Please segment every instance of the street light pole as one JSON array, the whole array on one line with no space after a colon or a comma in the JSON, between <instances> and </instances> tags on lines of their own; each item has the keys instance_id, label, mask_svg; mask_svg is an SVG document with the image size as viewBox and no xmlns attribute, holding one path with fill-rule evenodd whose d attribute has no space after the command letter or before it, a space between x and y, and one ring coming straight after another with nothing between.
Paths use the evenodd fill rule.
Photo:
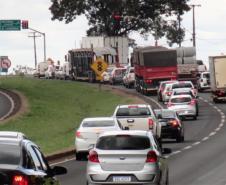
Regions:
<instances>
[{"instance_id":1,"label":"street light pole","mask_svg":"<svg viewBox=\"0 0 226 185\"><path fill-rule=\"evenodd\" d=\"M192 7L193 13L193 32L192 36L193 40L193 47L196 47L196 34L195 19L195 7L201 7L201 5L199 4L197 5L194 4L190 5Z\"/></svg>"},{"instance_id":2,"label":"street light pole","mask_svg":"<svg viewBox=\"0 0 226 185\"><path fill-rule=\"evenodd\" d=\"M29 29L42 35L43 35L43 39L44 43L43 42L44 48L44 63L46 60L46 37L45 33L39 31L29 27Z\"/></svg>"},{"instance_id":3,"label":"street light pole","mask_svg":"<svg viewBox=\"0 0 226 185\"><path fill-rule=\"evenodd\" d=\"M32 36L28 36L28 37L32 37L34 41L34 50L35 64L35 69L37 66L37 60L36 47L36 37L40 37L40 35L36 35L36 31L35 33L34 31Z\"/></svg>"}]
</instances>

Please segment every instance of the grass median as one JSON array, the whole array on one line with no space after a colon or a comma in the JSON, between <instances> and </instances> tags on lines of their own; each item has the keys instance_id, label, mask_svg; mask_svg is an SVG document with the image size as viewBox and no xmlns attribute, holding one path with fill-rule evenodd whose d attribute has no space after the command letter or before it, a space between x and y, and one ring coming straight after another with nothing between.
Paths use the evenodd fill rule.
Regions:
<instances>
[{"instance_id":1,"label":"grass median","mask_svg":"<svg viewBox=\"0 0 226 185\"><path fill-rule=\"evenodd\" d=\"M82 119L86 117L105 116L111 116L117 104L131 103L132 99L128 97L126 98L119 95L115 94L108 90L103 90L99 91L98 86L91 86L84 83L55 80L44 80L21 77L4 77L0 79L0 87L6 89L20 91L28 100L29 106L29 110L26 114L8 122L0 126L0 130L19 131L24 133L41 147L45 154L49 154L64 149L74 147L74 138L75 130L79 125Z\"/></svg>"}]
</instances>

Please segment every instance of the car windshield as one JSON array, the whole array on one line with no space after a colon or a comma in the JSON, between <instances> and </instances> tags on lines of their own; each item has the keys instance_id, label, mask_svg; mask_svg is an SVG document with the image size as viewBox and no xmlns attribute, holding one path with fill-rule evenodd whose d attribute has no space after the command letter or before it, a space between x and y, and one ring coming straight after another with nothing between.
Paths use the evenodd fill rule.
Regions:
<instances>
[{"instance_id":1,"label":"car windshield","mask_svg":"<svg viewBox=\"0 0 226 185\"><path fill-rule=\"evenodd\" d=\"M83 122L82 127L111 127L115 125L115 122L112 120L102 120L98 121L87 121Z\"/></svg>"},{"instance_id":2,"label":"car windshield","mask_svg":"<svg viewBox=\"0 0 226 185\"><path fill-rule=\"evenodd\" d=\"M117 111L116 116L150 116L151 114L150 110L148 108L144 107L138 107L134 106L134 107L123 108L119 108Z\"/></svg>"},{"instance_id":3,"label":"car windshield","mask_svg":"<svg viewBox=\"0 0 226 185\"><path fill-rule=\"evenodd\" d=\"M193 88L192 84L190 83L177 83L179 84L174 84L172 85L172 89L181 88Z\"/></svg>"},{"instance_id":4,"label":"car windshield","mask_svg":"<svg viewBox=\"0 0 226 185\"><path fill-rule=\"evenodd\" d=\"M100 138L97 142L96 146L98 149L107 150L144 150L150 148L151 146L149 138L145 136L119 135L115 135L117 136L104 136Z\"/></svg>"},{"instance_id":5,"label":"car windshield","mask_svg":"<svg viewBox=\"0 0 226 185\"><path fill-rule=\"evenodd\" d=\"M172 98L171 100L171 103L187 103L191 101L191 98L189 97L180 97L176 98Z\"/></svg>"},{"instance_id":6,"label":"car windshield","mask_svg":"<svg viewBox=\"0 0 226 185\"><path fill-rule=\"evenodd\" d=\"M17 165L20 163L20 147L17 145L10 145L2 143L0 143L0 164Z\"/></svg>"}]
</instances>

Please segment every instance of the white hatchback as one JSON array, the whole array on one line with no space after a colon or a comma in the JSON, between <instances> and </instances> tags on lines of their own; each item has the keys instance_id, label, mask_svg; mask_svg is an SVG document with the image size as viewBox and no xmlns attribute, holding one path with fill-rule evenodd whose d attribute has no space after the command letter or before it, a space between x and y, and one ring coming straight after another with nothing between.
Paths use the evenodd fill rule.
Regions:
<instances>
[{"instance_id":1,"label":"white hatchback","mask_svg":"<svg viewBox=\"0 0 226 185\"><path fill-rule=\"evenodd\" d=\"M198 119L197 118L197 109L195 100L190 96L192 95L174 95L176 96L171 96L171 97L167 105L168 109L176 111L180 117L181 116L183 118L189 117L193 117L194 120Z\"/></svg>"},{"instance_id":2,"label":"white hatchback","mask_svg":"<svg viewBox=\"0 0 226 185\"><path fill-rule=\"evenodd\" d=\"M100 134L106 131L110 131L121 130L121 126L118 122L117 119L110 117L97 117L93 118L85 118L81 123L75 134L75 142L76 158L77 160L81 160L88 152L89 147L95 144L97 139L98 139L99 134Z\"/></svg>"}]
</instances>

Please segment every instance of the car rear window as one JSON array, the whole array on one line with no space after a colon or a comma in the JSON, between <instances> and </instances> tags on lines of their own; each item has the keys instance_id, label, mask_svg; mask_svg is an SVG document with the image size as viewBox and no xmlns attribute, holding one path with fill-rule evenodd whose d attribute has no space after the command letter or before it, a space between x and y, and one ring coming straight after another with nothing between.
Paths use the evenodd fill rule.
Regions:
<instances>
[{"instance_id":1,"label":"car rear window","mask_svg":"<svg viewBox=\"0 0 226 185\"><path fill-rule=\"evenodd\" d=\"M0 164L1 164L18 165L20 162L20 154L21 156L20 147L17 145L11 145L0 143Z\"/></svg>"},{"instance_id":2,"label":"car rear window","mask_svg":"<svg viewBox=\"0 0 226 185\"><path fill-rule=\"evenodd\" d=\"M173 94L176 95L189 95L193 96L192 92L190 91L178 91L177 93L177 91Z\"/></svg>"},{"instance_id":3,"label":"car rear window","mask_svg":"<svg viewBox=\"0 0 226 185\"><path fill-rule=\"evenodd\" d=\"M144 136L118 135L114 136L104 136L98 139L96 146L98 149L107 150L143 150L147 149L151 147L150 141L148 137Z\"/></svg>"},{"instance_id":4,"label":"car rear window","mask_svg":"<svg viewBox=\"0 0 226 185\"><path fill-rule=\"evenodd\" d=\"M181 97L177 98L173 98L171 99L171 103L187 103L191 101L191 98L189 97Z\"/></svg>"},{"instance_id":5,"label":"car rear window","mask_svg":"<svg viewBox=\"0 0 226 185\"><path fill-rule=\"evenodd\" d=\"M147 116L151 115L151 114L150 110L146 107L140 107L133 106L126 108L127 107L121 108L120 107L117 111L116 116Z\"/></svg>"},{"instance_id":6,"label":"car rear window","mask_svg":"<svg viewBox=\"0 0 226 185\"><path fill-rule=\"evenodd\" d=\"M175 118L175 112L171 111L162 111L161 116L163 118Z\"/></svg>"},{"instance_id":7,"label":"car rear window","mask_svg":"<svg viewBox=\"0 0 226 185\"><path fill-rule=\"evenodd\" d=\"M172 89L181 88L193 88L192 84L190 83L177 83L179 84L174 84L172 85Z\"/></svg>"},{"instance_id":8,"label":"car rear window","mask_svg":"<svg viewBox=\"0 0 226 185\"><path fill-rule=\"evenodd\" d=\"M87 121L83 122L82 127L110 127L115 125L115 122L112 120L103 120L99 121Z\"/></svg>"}]
</instances>

